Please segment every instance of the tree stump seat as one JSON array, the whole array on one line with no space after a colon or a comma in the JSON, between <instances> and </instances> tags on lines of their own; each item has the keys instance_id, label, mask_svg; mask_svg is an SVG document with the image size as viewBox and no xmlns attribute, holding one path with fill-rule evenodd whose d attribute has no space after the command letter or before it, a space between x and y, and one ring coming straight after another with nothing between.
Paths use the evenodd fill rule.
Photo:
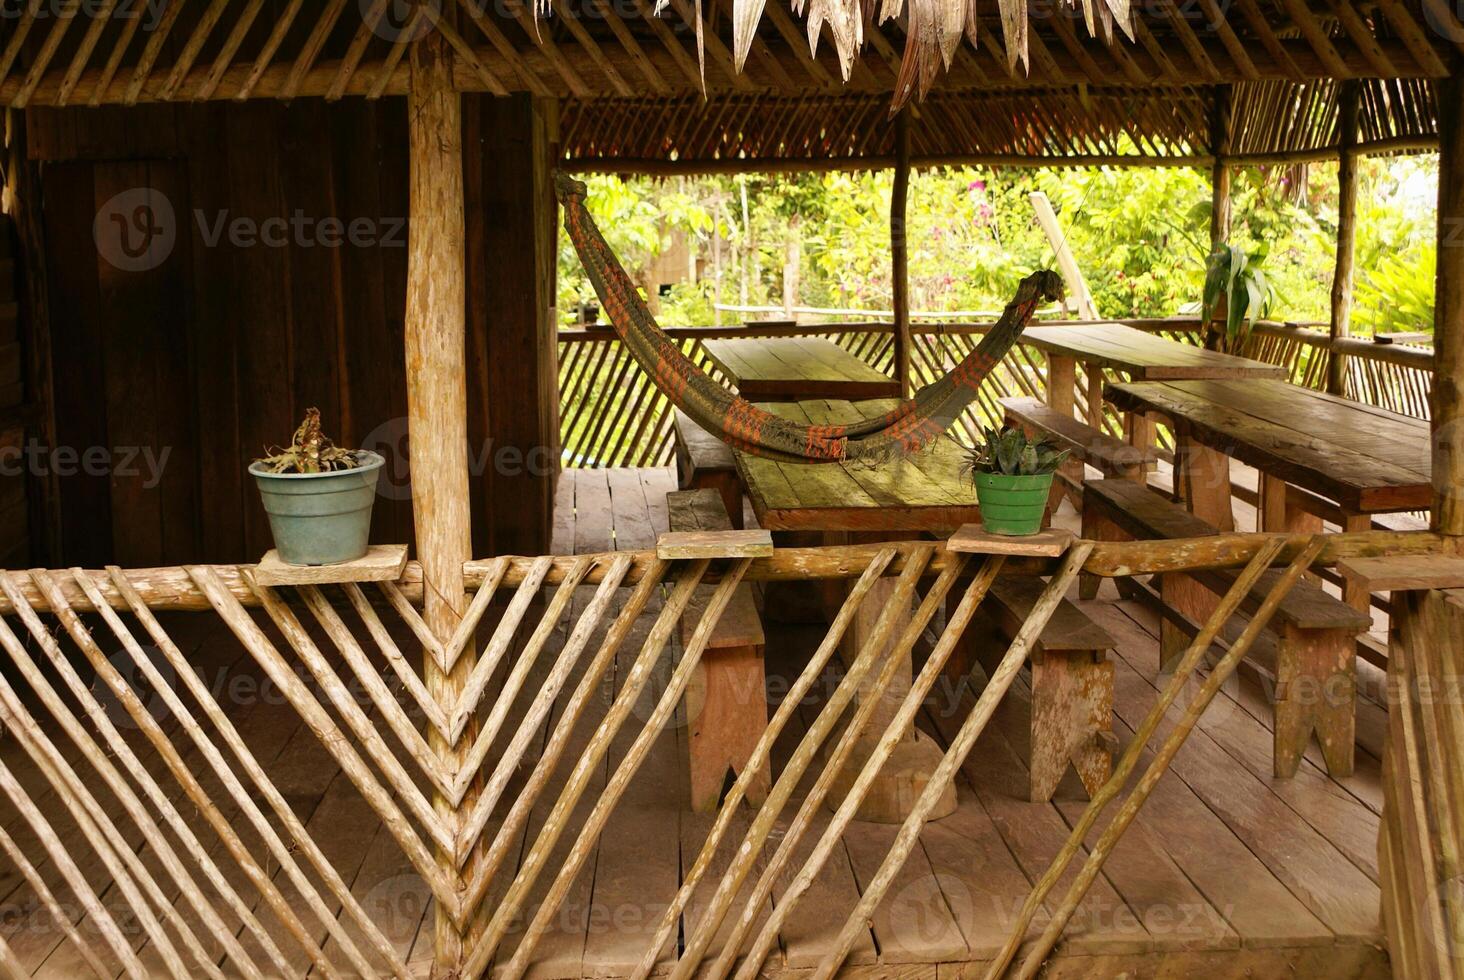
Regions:
<instances>
[{"instance_id":1,"label":"tree stump seat","mask_svg":"<svg viewBox=\"0 0 1464 980\"><path fill-rule=\"evenodd\" d=\"M765 636L750 584L740 584L721 617L686 689L685 701L688 723L688 749L692 808L697 812L711 813L717 810L729 770L739 775L768 722L764 662ZM709 488L668 492L669 525L672 531L733 531L719 494ZM699 586L680 622L682 643L687 643L701 618L714 587ZM763 802L770 786L770 773L765 766L746 794L754 805Z\"/></svg>"},{"instance_id":2,"label":"tree stump seat","mask_svg":"<svg viewBox=\"0 0 1464 980\"><path fill-rule=\"evenodd\" d=\"M1355 678L1356 636L1371 627L1370 617L1304 579L1294 587L1276 611L1265 641L1253 647L1250 659L1274 679L1274 725L1273 772L1277 778L1293 777L1314 730L1329 770L1335 777L1352 773L1354 752L1356 685ZM1212 525L1144 486L1124 480L1087 480L1084 488L1083 537L1099 540L1152 540L1210 536L1219 533ZM1236 578L1236 572L1212 569L1182 574L1159 575L1159 600L1194 625L1203 622ZM1191 643L1190 633L1167 617L1161 620L1161 671L1167 671ZM1240 608L1253 614L1281 572L1274 569L1263 574ZM1096 594L1096 579L1081 585L1084 595Z\"/></svg>"}]
</instances>

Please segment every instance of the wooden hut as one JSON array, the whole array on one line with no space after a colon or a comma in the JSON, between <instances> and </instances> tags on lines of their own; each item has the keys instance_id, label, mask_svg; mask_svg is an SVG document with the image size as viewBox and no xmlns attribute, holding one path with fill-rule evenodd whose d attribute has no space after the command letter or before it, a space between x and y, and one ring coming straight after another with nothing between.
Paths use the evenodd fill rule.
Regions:
<instances>
[{"instance_id":1,"label":"wooden hut","mask_svg":"<svg viewBox=\"0 0 1464 980\"><path fill-rule=\"evenodd\" d=\"M873 977L1254 975L1464 977L1464 603L1464 223L1464 12L1445 0L978 3L877 5L574 0L545 9L522 0L7 0L0 8L6 233L0 237L0 461L0 810L0 965L7 976L869 976ZM853 525L811 539L784 509L774 545L735 514L708 517L671 477L675 413L610 330L560 330L553 307L558 236L553 171L668 174L885 168L979 165L1196 167L1214 174L1216 242L1228 234L1230 168L1339 159L1343 206L1330 331L1262 323L1244 352L1304 388L1377 410L1372 461L1395 477L1391 504L1429 519L1375 519L1355 486L1308 490L1276 451L1257 485L1232 485L1223 452L1176 424L1177 446L1155 447L1151 404L1104 385L1103 366L1026 345L1009 354L997 395L1045 399L1044 418L1179 461L1171 492L1207 530L1166 535L1114 520L1019 547L909 524L852 539ZM1357 157L1419 151L1440 153L1437 301L1432 349L1349 338ZM246 468L315 405L341 443L385 454L372 525L373 562L305 572L263 564L271 534ZM981 324L913 326L900 288L893 324L668 331L701 365L707 339L825 334L907 390L948 370L988 328ZM1387 610L1384 633L1337 638L1287 605L1302 587L1359 615ZM1389 462L1402 415L1429 420L1431 461L1414 469ZM1124 472L1078 493L1118 508L1149 476ZM815 624L772 622L777 590L830 610ZM694 810L685 766L719 758L709 806ZM1197 319L1129 324L1154 336L1199 338ZM1234 507L1255 508L1264 532L1234 531ZM884 795L895 826L859 819ZM1341 683L1307 704L1302 680Z\"/></svg>"}]
</instances>

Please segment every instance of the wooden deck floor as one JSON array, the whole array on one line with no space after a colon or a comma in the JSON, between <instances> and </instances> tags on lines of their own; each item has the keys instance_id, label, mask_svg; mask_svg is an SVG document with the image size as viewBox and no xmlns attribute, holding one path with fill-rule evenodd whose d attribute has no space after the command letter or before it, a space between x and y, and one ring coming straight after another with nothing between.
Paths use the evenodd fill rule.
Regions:
<instances>
[{"instance_id":1,"label":"wooden deck floor","mask_svg":"<svg viewBox=\"0 0 1464 980\"><path fill-rule=\"evenodd\" d=\"M1377 757L1365 736L1355 777L1337 782L1326 775L1314 750L1294 780L1271 779L1270 710L1261 686L1248 678L1223 692L1163 780L1078 914L1049 969L1050 976L1387 976L1381 936L1375 845L1382 792ZM1072 777L1048 806L1026 802L1024 693L1020 684L975 748L962 776L957 813L930 825L846 968L848 976L946 978L976 976L998 947L1023 898L1086 805ZM217 691L230 691L228 712L308 828L398 949L425 975L432 932L428 892L351 783L213 617L176 616L168 624ZM711 823L686 807L684 730L667 727L620 806L535 959L539 977L624 976L636 961ZM647 547L666 525L665 493L675 487L667 470L571 471L560 481L554 550L564 553ZM789 924L767 973L794 975L815 965L894 838L894 828L856 822ZM1119 639L1115 731L1124 743L1156 697L1157 623L1145 609L1120 600L1109 587L1084 610ZM81 963L20 875L0 860L0 932L36 977L80 976ZM11 739L0 754L66 835L77 833ZM815 635L770 627L768 673L788 675ZM970 692L946 689L933 696L920 723L938 737L961 721ZM7 805L0 821L23 848L29 838L22 820ZM630 742L624 733L598 778L603 780ZM91 858L88 877L106 887L107 873ZM46 863L42 875L61 894L60 876ZM780 749L789 753L801 731L790 731ZM1359 730L1376 733L1376 708ZM541 801L530 835L548 811ZM115 886L103 898L122 908ZM696 902L681 932L695 925ZM661 958L674 959L676 937Z\"/></svg>"}]
</instances>

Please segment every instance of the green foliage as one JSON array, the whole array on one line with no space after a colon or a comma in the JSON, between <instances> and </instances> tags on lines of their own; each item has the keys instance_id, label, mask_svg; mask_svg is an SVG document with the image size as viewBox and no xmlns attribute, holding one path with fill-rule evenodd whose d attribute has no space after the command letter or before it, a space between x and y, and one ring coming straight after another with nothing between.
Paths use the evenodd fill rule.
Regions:
<instances>
[{"instance_id":1,"label":"green foliage","mask_svg":"<svg viewBox=\"0 0 1464 980\"><path fill-rule=\"evenodd\" d=\"M1007 302L1024 274L1053 264L1053 249L1036 223L1029 196L1035 190L1048 194L1103 317L1194 315L1202 305L1210 243L1210 175L1200 169L1178 168L1028 169L950 168L913 173L906 219L912 310L994 314ZM868 311L891 309L889 202L893 174L885 172L622 180L612 176L590 176L588 204L610 243L637 282L646 283L653 265L676 241L689 241L700 267L698 283L677 283L659 301L658 318L668 325L711 325L771 315L715 309L718 304L782 309L787 275L798 277L792 291L796 305ZM1337 219L1336 164L1239 169L1232 179L1232 245L1247 255L1250 267L1264 253L1264 280L1274 298L1269 314L1299 323L1328 319ZM1428 330L1431 325L1436 157L1367 158L1360 162L1355 331ZM593 294L565 237L561 236L558 306L565 315Z\"/></svg>"},{"instance_id":2,"label":"green foliage","mask_svg":"<svg viewBox=\"0 0 1464 980\"><path fill-rule=\"evenodd\" d=\"M1202 303L1202 319L1207 322L1213 320L1221 299L1226 300L1226 339L1229 350L1240 350L1256 320L1266 315L1272 299L1272 292L1260 267L1265 257L1264 250L1251 256L1236 246L1220 244L1208 256Z\"/></svg>"},{"instance_id":3,"label":"green foliage","mask_svg":"<svg viewBox=\"0 0 1464 980\"><path fill-rule=\"evenodd\" d=\"M1054 473L1070 455L1070 450L1058 450L1052 442L1045 437L1031 442L1020 428L1009 426L999 430L984 427L982 443L968 451L967 469L973 472L1000 474L1013 476L1042 475Z\"/></svg>"},{"instance_id":4,"label":"green foliage","mask_svg":"<svg viewBox=\"0 0 1464 980\"><path fill-rule=\"evenodd\" d=\"M1408 253L1383 256L1358 278L1355 287L1353 324L1363 329L1353 331L1370 334L1432 332L1434 318L1436 247L1435 243L1424 243Z\"/></svg>"}]
</instances>

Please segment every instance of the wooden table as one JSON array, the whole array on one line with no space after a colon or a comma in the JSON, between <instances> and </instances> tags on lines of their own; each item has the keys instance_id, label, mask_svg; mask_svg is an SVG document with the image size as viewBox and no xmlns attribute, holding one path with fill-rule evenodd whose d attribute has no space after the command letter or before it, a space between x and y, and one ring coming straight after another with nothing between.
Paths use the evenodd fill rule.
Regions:
<instances>
[{"instance_id":1,"label":"wooden table","mask_svg":"<svg viewBox=\"0 0 1464 980\"><path fill-rule=\"evenodd\" d=\"M1084 418L1093 429L1102 430L1104 372L1120 372L1131 382L1209 379L1285 379L1286 373L1282 367L1209 350L1116 323L1096 323L1068 326L1032 327L1022 333L1022 342L1045 353L1047 361L1047 406L1065 415L1073 415L1075 404L1076 365L1083 362L1088 383ZM1149 449L1155 442L1154 424L1147 412L1125 412L1123 423L1127 443ZM1082 482L1081 463L1064 468L1070 481Z\"/></svg>"},{"instance_id":2,"label":"wooden table","mask_svg":"<svg viewBox=\"0 0 1464 980\"><path fill-rule=\"evenodd\" d=\"M962 524L980 521L972 480L961 473L966 452L952 439L943 436L932 451L883 465L779 463L734 451L735 461L761 527L778 532L810 532L850 543L909 539L915 532L950 533ZM939 763L942 753L927 737L914 732L885 767L860 814L869 819L873 811L887 809L879 803L908 793L909 776L902 781L897 772L929 775ZM820 399L759 405L766 410L803 423L840 424L880 415L896 405L893 399L856 402ZM887 577L870 590L845 642L855 652L869 636L894 587L894 579ZM913 675L908 655L870 723L869 747L892 719L910 688ZM857 750L845 772L850 780L856 775L866 752ZM844 781L836 789L848 788Z\"/></svg>"},{"instance_id":3,"label":"wooden table","mask_svg":"<svg viewBox=\"0 0 1464 980\"><path fill-rule=\"evenodd\" d=\"M1262 474L1260 515L1262 530L1315 530L1324 516L1348 530L1367 530L1371 514L1428 509L1433 501L1430 424L1426 421L1275 380L1211 381L1136 382L1108 385L1106 397L1122 410L1161 415L1173 425L1181 444L1176 456L1176 482L1193 512L1223 530L1234 529L1229 472L1229 457L1257 468ZM1363 609L1368 597L1353 592L1348 600ZM1192 444L1201 452L1186 452L1185 445Z\"/></svg>"},{"instance_id":4,"label":"wooden table","mask_svg":"<svg viewBox=\"0 0 1464 980\"><path fill-rule=\"evenodd\" d=\"M1048 362L1048 406L1072 413L1077 362L1084 363L1089 380L1087 416L1090 425L1100 428L1102 404L1102 379L1104 371L1121 372L1133 381L1263 378L1283 379L1287 374L1282 367L1213 351L1169 339L1117 323L1098 323L1068 326L1032 327L1023 332L1021 342L1044 352Z\"/></svg>"},{"instance_id":5,"label":"wooden table","mask_svg":"<svg viewBox=\"0 0 1464 980\"><path fill-rule=\"evenodd\" d=\"M715 339L702 342L709 357L744 397L750 400L792 401L804 398L829 398L852 399L898 397L901 391L898 383L831 341L814 337L786 337L781 338Z\"/></svg>"}]
</instances>

